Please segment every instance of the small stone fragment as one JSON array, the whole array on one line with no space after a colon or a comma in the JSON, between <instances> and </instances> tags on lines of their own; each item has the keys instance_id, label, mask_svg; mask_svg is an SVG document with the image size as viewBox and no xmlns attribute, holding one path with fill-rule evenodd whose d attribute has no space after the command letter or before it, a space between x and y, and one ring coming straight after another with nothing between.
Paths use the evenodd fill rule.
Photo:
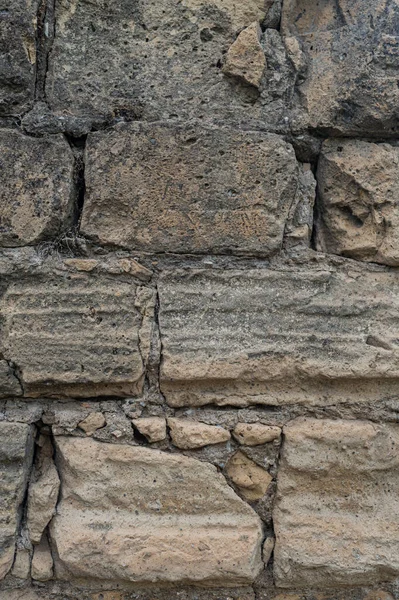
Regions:
<instances>
[{"instance_id":1,"label":"small stone fragment","mask_svg":"<svg viewBox=\"0 0 399 600\"><path fill-rule=\"evenodd\" d=\"M50 439L47 438L39 454L36 462L32 479L29 487L27 520L30 539L33 544L38 544L42 537L43 532L54 515L59 492L60 482L57 470L53 461L53 448Z\"/></svg>"},{"instance_id":2,"label":"small stone fragment","mask_svg":"<svg viewBox=\"0 0 399 600\"><path fill-rule=\"evenodd\" d=\"M46 536L43 537L39 545L35 546L32 562L31 571L31 575L34 580L41 581L49 581L53 576L53 561L48 541Z\"/></svg>"},{"instance_id":3,"label":"small stone fragment","mask_svg":"<svg viewBox=\"0 0 399 600\"><path fill-rule=\"evenodd\" d=\"M150 443L160 441L166 439L166 420L161 417L147 417L149 418L135 419L132 420L134 426Z\"/></svg>"},{"instance_id":4,"label":"small stone fragment","mask_svg":"<svg viewBox=\"0 0 399 600\"><path fill-rule=\"evenodd\" d=\"M258 23L254 22L248 27L243 30L229 49L226 58L223 68L223 73L226 75L237 77L249 84L259 88L266 65L266 60L264 52L260 43L261 30Z\"/></svg>"},{"instance_id":5,"label":"small stone fragment","mask_svg":"<svg viewBox=\"0 0 399 600\"><path fill-rule=\"evenodd\" d=\"M248 423L238 423L233 432L233 436L241 445L254 446L264 444L280 438L281 434L281 428L274 426L270 426L259 423L250 424Z\"/></svg>"},{"instance_id":6,"label":"small stone fragment","mask_svg":"<svg viewBox=\"0 0 399 600\"><path fill-rule=\"evenodd\" d=\"M267 537L263 545L263 552L262 557L263 555L263 562L267 565L271 557L274 547L275 543L275 539L272 537Z\"/></svg>"},{"instance_id":7,"label":"small stone fragment","mask_svg":"<svg viewBox=\"0 0 399 600\"><path fill-rule=\"evenodd\" d=\"M238 451L228 462L226 466L226 473L233 483L239 488L241 493L247 500L252 501L260 499L265 493L272 479L271 475L268 472L246 456L243 452Z\"/></svg>"},{"instance_id":8,"label":"small stone fragment","mask_svg":"<svg viewBox=\"0 0 399 600\"><path fill-rule=\"evenodd\" d=\"M226 442L230 439L230 432L218 426L207 425L203 423L184 419L169 418L168 422L173 443L179 448L184 449L190 449L199 448L208 445Z\"/></svg>"},{"instance_id":9,"label":"small stone fragment","mask_svg":"<svg viewBox=\"0 0 399 600\"><path fill-rule=\"evenodd\" d=\"M101 412L92 412L82 421L77 426L84 431L88 437L89 436L93 435L98 429L103 428L106 424L106 420L104 416Z\"/></svg>"},{"instance_id":10,"label":"small stone fragment","mask_svg":"<svg viewBox=\"0 0 399 600\"><path fill-rule=\"evenodd\" d=\"M4 398L12 396L18 396L22 395L22 391L20 383L14 373L8 362L4 360L0 360L0 398Z\"/></svg>"},{"instance_id":11,"label":"small stone fragment","mask_svg":"<svg viewBox=\"0 0 399 600\"><path fill-rule=\"evenodd\" d=\"M30 554L29 550L25 549L26 548L17 549L14 564L12 570L12 575L17 578L22 579L28 579L30 576Z\"/></svg>"}]
</instances>

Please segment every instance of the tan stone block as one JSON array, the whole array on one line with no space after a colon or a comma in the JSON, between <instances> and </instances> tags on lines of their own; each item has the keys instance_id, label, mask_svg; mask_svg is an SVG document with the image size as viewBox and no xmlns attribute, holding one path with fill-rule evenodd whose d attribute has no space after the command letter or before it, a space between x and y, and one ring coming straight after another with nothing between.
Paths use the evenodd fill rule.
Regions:
<instances>
[{"instance_id":1,"label":"tan stone block","mask_svg":"<svg viewBox=\"0 0 399 600\"><path fill-rule=\"evenodd\" d=\"M264 71L266 67L266 60L264 52L260 43L261 30L258 21L243 30L229 49L222 69L224 74L230 76L237 77L247 83L259 88Z\"/></svg>"},{"instance_id":2,"label":"tan stone block","mask_svg":"<svg viewBox=\"0 0 399 600\"><path fill-rule=\"evenodd\" d=\"M270 255L281 249L286 220L296 192L298 169L293 148L277 135L239 131L235 129L197 126L193 127L140 123L117 126L114 130L89 135L86 151L86 196L81 225L82 233L102 243L155 252L231 253Z\"/></svg>"},{"instance_id":3,"label":"tan stone block","mask_svg":"<svg viewBox=\"0 0 399 600\"><path fill-rule=\"evenodd\" d=\"M61 136L55 136L36 138L26 136L17 131L0 129L0 150L2 158L2 183L0 193L0 246L21 246L38 243L60 233L62 229L70 226L76 198L73 176L74 160L73 154L66 140Z\"/></svg>"},{"instance_id":4,"label":"tan stone block","mask_svg":"<svg viewBox=\"0 0 399 600\"><path fill-rule=\"evenodd\" d=\"M272 480L271 475L264 469L248 458L243 452L239 451L231 457L227 463L226 468L226 473L233 483L237 486L244 497L250 501L254 501L263 497Z\"/></svg>"},{"instance_id":5,"label":"tan stone block","mask_svg":"<svg viewBox=\"0 0 399 600\"><path fill-rule=\"evenodd\" d=\"M234 429L233 436L241 445L254 446L271 442L281 437L281 428L279 427L266 425L259 423L238 423Z\"/></svg>"},{"instance_id":6,"label":"tan stone block","mask_svg":"<svg viewBox=\"0 0 399 600\"><path fill-rule=\"evenodd\" d=\"M399 527L397 523L399 488L399 426L395 424L379 424L366 421L299 419L288 424L284 429L285 438L278 476L278 490L273 515L276 544L274 552L274 576L278 586L288 588L331 588L342 586L377 585L397 578L399 571Z\"/></svg>"},{"instance_id":7,"label":"tan stone block","mask_svg":"<svg viewBox=\"0 0 399 600\"><path fill-rule=\"evenodd\" d=\"M173 444L179 448L184 449L190 449L203 447L212 444L224 443L230 439L230 432L223 428L218 426L214 426L195 421L191 421L186 419L169 418L168 423Z\"/></svg>"},{"instance_id":8,"label":"tan stone block","mask_svg":"<svg viewBox=\"0 0 399 600\"><path fill-rule=\"evenodd\" d=\"M133 419L132 422L135 427L141 434L145 436L147 440L151 443L164 440L167 436L166 425L166 419L161 417L150 417L144 418Z\"/></svg>"},{"instance_id":9,"label":"tan stone block","mask_svg":"<svg viewBox=\"0 0 399 600\"><path fill-rule=\"evenodd\" d=\"M30 554L29 550L24 548L20 549L17 548L15 555L14 563L12 569L12 575L20 579L29 579L31 566Z\"/></svg>"},{"instance_id":10,"label":"tan stone block","mask_svg":"<svg viewBox=\"0 0 399 600\"><path fill-rule=\"evenodd\" d=\"M260 550L262 531L260 519L252 509L237 496L214 466L185 456L137 446L102 443L89 438L74 438L58 437L56 441L62 484L62 494L57 513L50 525L52 542L56 550L56 572L59 579L106 582L110 589L121 582L154 583L166 582L233 586L253 581L262 568ZM101 554L92 551L101 546Z\"/></svg>"},{"instance_id":11,"label":"tan stone block","mask_svg":"<svg viewBox=\"0 0 399 600\"><path fill-rule=\"evenodd\" d=\"M46 536L43 536L41 541L34 549L31 568L31 573L32 579L43 582L52 579L53 575L53 560L48 541Z\"/></svg>"},{"instance_id":12,"label":"tan stone block","mask_svg":"<svg viewBox=\"0 0 399 600\"><path fill-rule=\"evenodd\" d=\"M83 420L77 425L81 429L89 436L93 435L97 430L103 428L106 424L106 420L102 412L92 412Z\"/></svg>"}]
</instances>

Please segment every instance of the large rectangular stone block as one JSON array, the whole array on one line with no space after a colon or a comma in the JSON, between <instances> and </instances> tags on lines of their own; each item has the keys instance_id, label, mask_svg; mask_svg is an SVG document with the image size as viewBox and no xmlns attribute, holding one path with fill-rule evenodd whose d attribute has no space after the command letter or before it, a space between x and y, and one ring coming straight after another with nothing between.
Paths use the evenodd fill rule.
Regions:
<instances>
[{"instance_id":1,"label":"large rectangular stone block","mask_svg":"<svg viewBox=\"0 0 399 600\"><path fill-rule=\"evenodd\" d=\"M298 178L298 168L293 148L278 136L261 133L242 132L230 129L197 127L185 128L148 124L134 124L90 135L86 152L86 196L81 227L83 233L103 243L159 252L233 252L269 255L280 249L289 210L294 201Z\"/></svg>"},{"instance_id":2,"label":"large rectangular stone block","mask_svg":"<svg viewBox=\"0 0 399 600\"><path fill-rule=\"evenodd\" d=\"M11 247L37 243L56 235L70 224L77 201L74 180L74 156L66 140L61 136L56 136L37 138L29 137L13 130L0 129L0 148L2 175L0 194L0 246Z\"/></svg>"},{"instance_id":3,"label":"large rectangular stone block","mask_svg":"<svg viewBox=\"0 0 399 600\"><path fill-rule=\"evenodd\" d=\"M262 538L261 521L252 508L240 499L213 465L183 456L146 448L104 443L88 439L56 437L61 479L61 498L56 515L51 524L51 537L57 551L56 578L113 583L177 583L232 586L252 582L262 568L260 547Z\"/></svg>"},{"instance_id":4,"label":"large rectangular stone block","mask_svg":"<svg viewBox=\"0 0 399 600\"><path fill-rule=\"evenodd\" d=\"M36 61L36 43L38 0L6 0L2 5L0 15L0 115L20 115L28 109L33 102L35 89Z\"/></svg>"},{"instance_id":5,"label":"large rectangular stone block","mask_svg":"<svg viewBox=\"0 0 399 600\"><path fill-rule=\"evenodd\" d=\"M278 476L278 493L273 515L276 543L274 554L274 572L277 585L281 587L332 587L336 586L373 585L395 579L399 573L399 426L390 424L379 424L363 421L299 419L288 424L284 429L285 439Z\"/></svg>"},{"instance_id":6,"label":"large rectangular stone block","mask_svg":"<svg viewBox=\"0 0 399 600\"><path fill-rule=\"evenodd\" d=\"M75 272L64 267L57 271L39 269L19 280L11 280L1 300L0 310L3 318L1 337L2 351L5 357L15 365L25 396L74 396L135 395L141 391L144 373L144 366L152 323L151 290L140 286L128 275L123 276L83 272L85 268L92 269L94 261L79 260L81 272Z\"/></svg>"},{"instance_id":7,"label":"large rectangular stone block","mask_svg":"<svg viewBox=\"0 0 399 600\"><path fill-rule=\"evenodd\" d=\"M0 422L0 580L5 577L13 565L18 530L20 521L23 501L33 458L33 441L32 428L28 425L20 423L14 423Z\"/></svg>"},{"instance_id":8,"label":"large rectangular stone block","mask_svg":"<svg viewBox=\"0 0 399 600\"><path fill-rule=\"evenodd\" d=\"M399 283L396 273L364 268L350 263L340 268L328 267L243 270L190 270L163 274L159 285L160 301L159 319L163 352L161 371L161 387L169 404L175 406L212 404L244 406L255 403L277 405L299 403L326 405L336 402L356 402L397 396L399 377L399 324L398 319Z\"/></svg>"},{"instance_id":9,"label":"large rectangular stone block","mask_svg":"<svg viewBox=\"0 0 399 600\"><path fill-rule=\"evenodd\" d=\"M399 9L397 3L389 0L323 0L316 2L312 0L288 0L283 3L282 32L286 38L296 37L308 60L307 71L302 83L298 88L303 104L308 109L310 127L338 132L369 135L392 135L399 130L398 106L399 92L397 83L399 70Z\"/></svg>"}]
</instances>

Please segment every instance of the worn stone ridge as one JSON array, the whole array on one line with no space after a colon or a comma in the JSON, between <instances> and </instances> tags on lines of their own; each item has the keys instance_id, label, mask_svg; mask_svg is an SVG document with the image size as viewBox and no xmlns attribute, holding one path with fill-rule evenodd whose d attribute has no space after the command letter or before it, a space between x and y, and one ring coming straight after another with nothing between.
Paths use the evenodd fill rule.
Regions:
<instances>
[{"instance_id":1,"label":"worn stone ridge","mask_svg":"<svg viewBox=\"0 0 399 600\"><path fill-rule=\"evenodd\" d=\"M0 246L21 246L37 243L52 237L71 226L76 199L75 185L73 177L74 163L73 154L66 140L61 136L56 136L41 138L32 138L15 131L0 129L0 144L2 175L2 183L0 191Z\"/></svg>"},{"instance_id":2,"label":"worn stone ridge","mask_svg":"<svg viewBox=\"0 0 399 600\"><path fill-rule=\"evenodd\" d=\"M360 260L385 264L395 266L399 266L398 209L399 183L398 167L399 163L399 148L389 144L377 144L359 140L328 140L323 146L319 161L317 174L319 197L317 232L318 249Z\"/></svg>"},{"instance_id":3,"label":"worn stone ridge","mask_svg":"<svg viewBox=\"0 0 399 600\"><path fill-rule=\"evenodd\" d=\"M399 536L397 521L398 503L399 427L395 424L378 424L365 421L356 421L300 419L284 427L285 439L279 471L277 499L273 515L276 538L274 557L274 572L277 585L281 587L325 587L375 584L397 578L399 570L398 554Z\"/></svg>"},{"instance_id":4,"label":"worn stone ridge","mask_svg":"<svg viewBox=\"0 0 399 600\"><path fill-rule=\"evenodd\" d=\"M395 394L399 373L397 344L398 334L397 313L398 281L395 273L360 268L349 265L338 268L300 268L288 270L261 269L244 271L194 270L165 273L159 283L160 307L159 321L162 343L161 388L170 406L197 406L208 404L246 406L254 403L276 405L295 403L327 405L333 402L360 402L365 397L376 401Z\"/></svg>"},{"instance_id":5,"label":"worn stone ridge","mask_svg":"<svg viewBox=\"0 0 399 600\"><path fill-rule=\"evenodd\" d=\"M128 271L120 275L109 273L97 273L92 261L87 261L92 272L85 271L85 261L80 260L80 271L74 271L74 265L61 264L59 270L51 271L39 268L20 280L10 279L9 284L1 300L2 328L1 333L1 350L5 358L13 363L26 396L37 397L127 395L135 395L141 392L144 378L144 366L149 354L154 308L154 291L138 284ZM129 260L119 262L129 269ZM117 271L119 266L117 261L112 267ZM2 395L7 393L7 386Z\"/></svg>"},{"instance_id":6,"label":"worn stone ridge","mask_svg":"<svg viewBox=\"0 0 399 600\"><path fill-rule=\"evenodd\" d=\"M282 22L282 33L284 37L296 36L308 58L307 73L298 89L309 114L309 122L312 127L355 135L372 133L390 135L397 133L399 128L397 109L399 94L397 83L397 74L399 63L399 42L397 34L399 23L398 5L387 0L363 0L328 2L321 3L310 0L287 0L283 3Z\"/></svg>"},{"instance_id":7,"label":"worn stone ridge","mask_svg":"<svg viewBox=\"0 0 399 600\"><path fill-rule=\"evenodd\" d=\"M139 123L117 127L112 131L89 134L86 150L86 197L80 232L102 243L155 252L204 253L229 253L269 255L281 249L285 225L295 198L299 175L293 148L276 135L241 131L227 128L212 128Z\"/></svg>"},{"instance_id":8,"label":"worn stone ridge","mask_svg":"<svg viewBox=\"0 0 399 600\"><path fill-rule=\"evenodd\" d=\"M241 585L253 581L261 569L260 551L262 538L261 521L254 511L236 495L213 466L193 459L146 448L100 443L88 438L83 439L58 437L56 441L62 486L61 498L56 515L51 524L51 537L55 546L57 557L55 567L57 579L102 580L114 584L121 582L180 582L205 584ZM101 552L93 552L93 548L101 548Z\"/></svg>"},{"instance_id":9,"label":"worn stone ridge","mask_svg":"<svg viewBox=\"0 0 399 600\"><path fill-rule=\"evenodd\" d=\"M11 570L14 560L16 540L22 515L23 502L33 457L33 429L28 424L0 422L0 546L0 581Z\"/></svg>"}]
</instances>

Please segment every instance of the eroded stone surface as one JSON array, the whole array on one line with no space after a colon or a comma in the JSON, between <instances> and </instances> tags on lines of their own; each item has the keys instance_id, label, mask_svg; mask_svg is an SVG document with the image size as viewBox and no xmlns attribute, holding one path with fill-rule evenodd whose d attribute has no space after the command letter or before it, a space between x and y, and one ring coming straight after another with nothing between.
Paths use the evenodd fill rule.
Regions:
<instances>
[{"instance_id":1,"label":"eroded stone surface","mask_svg":"<svg viewBox=\"0 0 399 600\"><path fill-rule=\"evenodd\" d=\"M281 247L285 223L295 196L298 170L293 148L277 136L260 133L243 132L221 128L186 127L182 128L148 124L133 124L90 135L86 152L86 196L81 227L83 233L103 243L159 252L196 252L273 254Z\"/></svg>"},{"instance_id":2,"label":"eroded stone surface","mask_svg":"<svg viewBox=\"0 0 399 600\"><path fill-rule=\"evenodd\" d=\"M12 566L14 560L16 536L20 521L22 504L24 497L33 455L33 441L32 430L30 426L22 423L14 423L0 422L0 579L4 578Z\"/></svg>"},{"instance_id":3,"label":"eroded stone surface","mask_svg":"<svg viewBox=\"0 0 399 600\"><path fill-rule=\"evenodd\" d=\"M94 432L106 425L106 420L104 416L101 412L91 412L83 421L79 422L78 427L84 431L88 436L93 435Z\"/></svg>"},{"instance_id":4,"label":"eroded stone surface","mask_svg":"<svg viewBox=\"0 0 399 600\"><path fill-rule=\"evenodd\" d=\"M133 419L132 422L136 429L150 442L154 442L161 441L165 439L167 435L166 424L166 419L161 417L149 417L147 418L143 418Z\"/></svg>"},{"instance_id":5,"label":"eroded stone surface","mask_svg":"<svg viewBox=\"0 0 399 600\"><path fill-rule=\"evenodd\" d=\"M112 582L184 582L238 584L252 581L261 569L260 546L262 538L260 520L250 507L239 498L213 466L181 455L173 455L152 449L96 442L90 438L72 438L58 437L57 444L62 484L62 493L56 516L51 523L51 536L57 550L56 574L60 578L87 578ZM101 553L93 553L93 547L102 547Z\"/></svg>"},{"instance_id":6,"label":"eroded stone surface","mask_svg":"<svg viewBox=\"0 0 399 600\"><path fill-rule=\"evenodd\" d=\"M243 30L229 49L223 67L223 72L229 76L237 77L245 82L258 88L260 84L266 65L266 60L264 52L260 43L261 31L258 21Z\"/></svg>"},{"instance_id":7,"label":"eroded stone surface","mask_svg":"<svg viewBox=\"0 0 399 600\"><path fill-rule=\"evenodd\" d=\"M216 444L225 442L229 440L231 436L229 431L221 427L209 425L195 421L191 421L187 419L169 418L168 423L173 444L179 448L184 449L199 448L211 444Z\"/></svg>"},{"instance_id":8,"label":"eroded stone surface","mask_svg":"<svg viewBox=\"0 0 399 600\"><path fill-rule=\"evenodd\" d=\"M383 132L388 135L399 130L398 100L399 96L397 81L399 62L399 45L397 33L399 24L399 8L397 3L389 0L349 1L345 0L316 2L312 0L290 0L283 3L282 33L287 36L295 35L299 40L308 58L308 67L305 80L299 88L303 104L308 109L310 126L356 134L362 133L366 134Z\"/></svg>"},{"instance_id":9,"label":"eroded stone surface","mask_svg":"<svg viewBox=\"0 0 399 600\"><path fill-rule=\"evenodd\" d=\"M138 290L133 280L79 273L72 277L62 272L47 273L38 271L34 276L11 281L0 303L3 322L1 341L4 356L16 363L26 396L74 396L135 395L141 390L143 374L143 360L139 350L146 345L139 342L140 327L143 321ZM145 316L146 323L150 318L149 308Z\"/></svg>"},{"instance_id":10,"label":"eroded stone surface","mask_svg":"<svg viewBox=\"0 0 399 600\"><path fill-rule=\"evenodd\" d=\"M161 386L169 405L182 406L209 404L245 406L253 403L279 405L289 403L330 404L334 402L358 402L365 398L371 401L394 396L399 374L397 309L399 293L397 275L393 272L366 269L353 263L336 269L331 267L284 269L263 269L240 271L202 270L163 274L159 285L160 301L160 324L163 352L161 371Z\"/></svg>"},{"instance_id":11,"label":"eroded stone surface","mask_svg":"<svg viewBox=\"0 0 399 600\"><path fill-rule=\"evenodd\" d=\"M233 434L234 438L242 445L253 446L271 442L280 438L281 436L281 428L279 427L266 425L259 423L238 423L234 429Z\"/></svg>"},{"instance_id":12,"label":"eroded stone surface","mask_svg":"<svg viewBox=\"0 0 399 600\"><path fill-rule=\"evenodd\" d=\"M361 260L399 266L399 212L398 208L399 186L399 149L388 144L378 144L357 140L330 140L324 143L318 165L319 219L317 230L318 245L321 250Z\"/></svg>"},{"instance_id":13,"label":"eroded stone surface","mask_svg":"<svg viewBox=\"0 0 399 600\"><path fill-rule=\"evenodd\" d=\"M226 468L226 473L231 480L239 489L242 495L248 500L253 501L258 500L264 496L272 480L271 475L264 469L258 465L240 450L229 459Z\"/></svg>"},{"instance_id":14,"label":"eroded stone surface","mask_svg":"<svg viewBox=\"0 0 399 600\"><path fill-rule=\"evenodd\" d=\"M0 398L4 398L12 396L20 396L22 393L22 389L19 381L15 374L14 370L11 367L8 362L4 360L0 360Z\"/></svg>"},{"instance_id":15,"label":"eroded stone surface","mask_svg":"<svg viewBox=\"0 0 399 600\"><path fill-rule=\"evenodd\" d=\"M399 479L399 427L395 425L358 421L299 419L284 427L285 439L278 477L278 495L273 517L276 536L276 545L274 553L274 572L277 585L283 587L325 587L373 584L394 579L399 573L398 548L398 527L397 523Z\"/></svg>"},{"instance_id":16,"label":"eroded stone surface","mask_svg":"<svg viewBox=\"0 0 399 600\"><path fill-rule=\"evenodd\" d=\"M2 183L0 193L0 246L21 246L40 242L58 233L70 224L76 198L73 176L74 157L66 140L60 136L33 138L12 130L0 129L0 145L2 176Z\"/></svg>"},{"instance_id":17,"label":"eroded stone surface","mask_svg":"<svg viewBox=\"0 0 399 600\"><path fill-rule=\"evenodd\" d=\"M32 579L43 582L50 580L53 576L53 560L47 537L45 535L40 542L34 549L31 567L31 573Z\"/></svg>"}]
</instances>

